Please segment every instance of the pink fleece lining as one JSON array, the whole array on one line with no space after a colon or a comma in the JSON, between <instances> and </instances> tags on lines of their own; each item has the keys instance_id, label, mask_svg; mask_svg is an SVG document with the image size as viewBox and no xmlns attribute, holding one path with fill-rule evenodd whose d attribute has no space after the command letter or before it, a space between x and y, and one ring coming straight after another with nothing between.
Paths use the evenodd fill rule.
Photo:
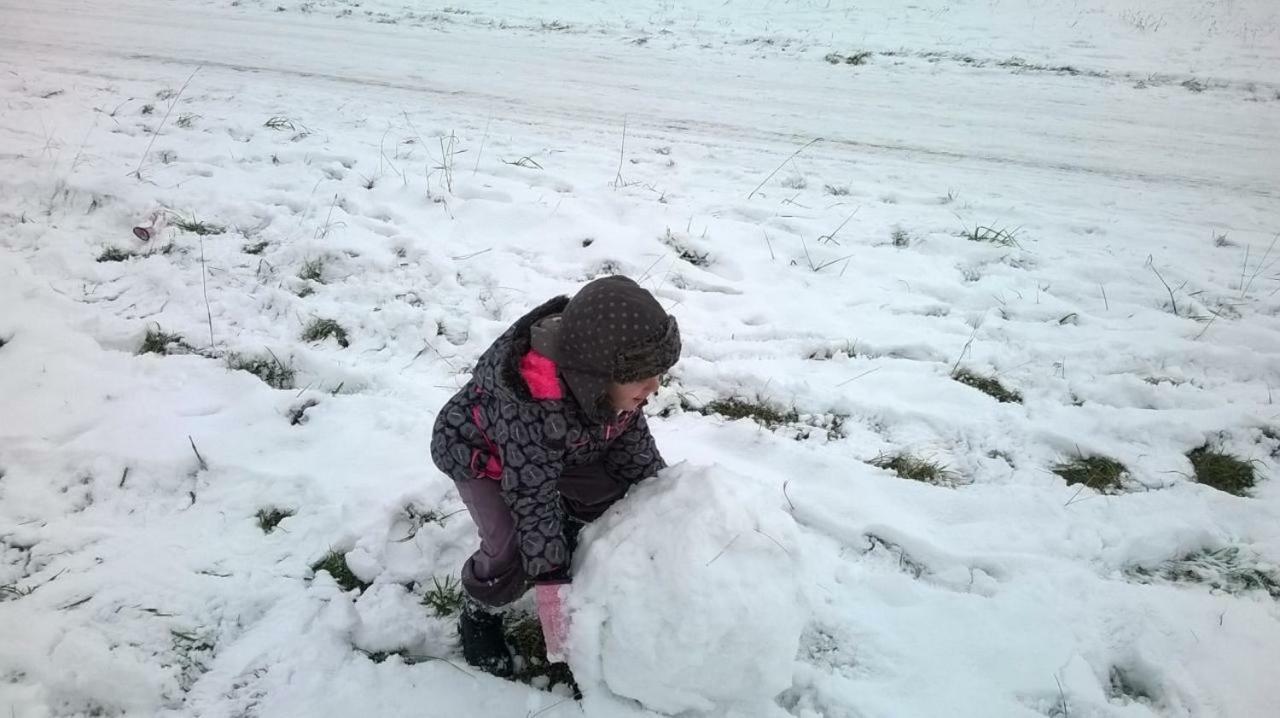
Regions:
<instances>
[{"instance_id":1,"label":"pink fleece lining","mask_svg":"<svg viewBox=\"0 0 1280 718\"><path fill-rule=\"evenodd\" d=\"M559 400L563 398L563 394L556 370L556 365L554 361L534 350L530 350L522 359L520 365L520 373L528 385L533 398L540 400Z\"/></svg>"}]
</instances>

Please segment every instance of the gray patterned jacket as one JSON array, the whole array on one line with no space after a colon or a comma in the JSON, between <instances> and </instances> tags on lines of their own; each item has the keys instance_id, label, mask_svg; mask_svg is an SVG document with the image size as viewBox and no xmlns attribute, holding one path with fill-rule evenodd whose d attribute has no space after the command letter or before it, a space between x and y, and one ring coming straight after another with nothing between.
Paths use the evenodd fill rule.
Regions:
<instances>
[{"instance_id":1,"label":"gray patterned jacket","mask_svg":"<svg viewBox=\"0 0 1280 718\"><path fill-rule=\"evenodd\" d=\"M559 400L535 400L520 372L520 360L530 351L530 329L540 319L562 312L569 299L558 296L521 318L482 354L468 383L440 410L434 428L430 452L437 467L456 481L501 480L501 492L514 517L518 544L527 574L536 580L563 576L571 559L564 535L564 512L556 485L563 468L599 462L613 478L633 483L656 474L666 465L655 444L642 410L620 414L603 424L592 421L566 389Z\"/></svg>"}]
</instances>

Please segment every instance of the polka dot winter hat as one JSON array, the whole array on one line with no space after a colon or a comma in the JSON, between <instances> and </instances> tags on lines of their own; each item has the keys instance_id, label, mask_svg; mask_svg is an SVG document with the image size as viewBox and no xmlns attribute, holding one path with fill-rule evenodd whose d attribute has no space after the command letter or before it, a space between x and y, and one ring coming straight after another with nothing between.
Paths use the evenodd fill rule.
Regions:
<instances>
[{"instance_id":1,"label":"polka dot winter hat","mask_svg":"<svg viewBox=\"0 0 1280 718\"><path fill-rule=\"evenodd\" d=\"M611 276L591 281L573 297L562 312L557 358L562 375L580 405L596 419L607 417L608 408L607 395L610 382L627 383L662 374L669 370L679 358L681 344L677 322L664 311L652 294L627 277Z\"/></svg>"}]
</instances>

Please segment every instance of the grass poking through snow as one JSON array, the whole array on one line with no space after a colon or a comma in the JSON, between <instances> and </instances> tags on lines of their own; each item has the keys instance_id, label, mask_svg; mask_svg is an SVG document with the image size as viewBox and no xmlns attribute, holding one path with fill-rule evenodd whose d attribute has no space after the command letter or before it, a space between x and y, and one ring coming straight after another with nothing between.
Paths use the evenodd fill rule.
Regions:
<instances>
[{"instance_id":1,"label":"grass poking through snow","mask_svg":"<svg viewBox=\"0 0 1280 718\"><path fill-rule=\"evenodd\" d=\"M181 230L202 236L217 235L225 232L225 227L216 224L198 220L194 217L189 219L180 218L173 221L173 225Z\"/></svg>"},{"instance_id":2,"label":"grass poking through snow","mask_svg":"<svg viewBox=\"0 0 1280 718\"><path fill-rule=\"evenodd\" d=\"M259 528L266 534L271 534L284 519L294 515L292 510L271 507L262 509L257 512L256 516Z\"/></svg>"},{"instance_id":3,"label":"grass poking through snow","mask_svg":"<svg viewBox=\"0 0 1280 718\"><path fill-rule=\"evenodd\" d=\"M340 347L345 348L349 346L347 331L333 319L315 319L306 326L301 337L303 341L312 342L318 342L333 337Z\"/></svg>"},{"instance_id":4,"label":"grass poking through snow","mask_svg":"<svg viewBox=\"0 0 1280 718\"><path fill-rule=\"evenodd\" d=\"M701 412L705 414L717 414L733 420L747 418L752 420L768 429L772 430L784 425L799 422L800 418L795 408L783 411L762 402L753 402L733 397L725 399L717 399L705 405Z\"/></svg>"},{"instance_id":5,"label":"grass poking through snow","mask_svg":"<svg viewBox=\"0 0 1280 718\"><path fill-rule=\"evenodd\" d=\"M1212 590L1234 595L1263 590L1274 599L1280 599L1280 570L1251 553L1246 553L1237 546L1229 546L1224 548L1199 550L1153 566L1130 566L1123 571L1129 579L1141 583L1190 583L1206 585Z\"/></svg>"},{"instance_id":6,"label":"grass poking through snow","mask_svg":"<svg viewBox=\"0 0 1280 718\"><path fill-rule=\"evenodd\" d=\"M226 361L228 368L235 370L243 370L255 375L272 388L284 390L294 388L295 377L296 373L292 365L287 365L282 362L273 354L268 357L252 356L232 352L227 354Z\"/></svg>"},{"instance_id":7,"label":"grass poking through snow","mask_svg":"<svg viewBox=\"0 0 1280 718\"><path fill-rule=\"evenodd\" d=\"M951 377L956 381L976 389L984 393L1002 403L1022 403L1022 396L1018 391L1005 388L994 376L990 377L980 375L966 369L958 369L952 373Z\"/></svg>"},{"instance_id":8,"label":"grass poking through snow","mask_svg":"<svg viewBox=\"0 0 1280 718\"><path fill-rule=\"evenodd\" d=\"M370 585L362 581L351 572L347 564L343 553L332 550L319 561L311 566L312 570L316 572L323 571L327 572L344 591L349 591L357 588L363 591Z\"/></svg>"},{"instance_id":9,"label":"grass poking through snow","mask_svg":"<svg viewBox=\"0 0 1280 718\"><path fill-rule=\"evenodd\" d=\"M1079 456L1068 461L1055 465L1052 470L1066 481L1068 485L1083 485L1104 493L1116 493L1123 490L1123 483L1128 475L1128 470L1123 464L1110 458L1098 456Z\"/></svg>"},{"instance_id":10,"label":"grass poking through snow","mask_svg":"<svg viewBox=\"0 0 1280 718\"><path fill-rule=\"evenodd\" d=\"M323 284L323 274L325 263L324 258L315 258L304 261L303 265L298 274L298 278L308 281L313 281Z\"/></svg>"},{"instance_id":11,"label":"grass poking through snow","mask_svg":"<svg viewBox=\"0 0 1280 718\"><path fill-rule=\"evenodd\" d=\"M142 343L137 351L139 355L151 353L165 355L180 353L193 353L195 350L185 342L182 336L165 332L158 327L148 328Z\"/></svg>"},{"instance_id":12,"label":"grass poking through snow","mask_svg":"<svg viewBox=\"0 0 1280 718\"><path fill-rule=\"evenodd\" d=\"M104 248L96 260L98 263L125 261L135 256L133 253L118 247L113 246L109 246Z\"/></svg>"},{"instance_id":13,"label":"grass poking through snow","mask_svg":"<svg viewBox=\"0 0 1280 718\"><path fill-rule=\"evenodd\" d=\"M891 454L882 454L869 462L872 466L893 471L901 478L941 486L954 486L956 476L941 463L913 455L905 451Z\"/></svg>"},{"instance_id":14,"label":"grass poking through snow","mask_svg":"<svg viewBox=\"0 0 1280 718\"><path fill-rule=\"evenodd\" d=\"M1192 464L1197 482L1237 496L1247 497L1255 483L1256 477L1254 465L1206 444L1188 453L1187 457Z\"/></svg>"},{"instance_id":15,"label":"grass poking through snow","mask_svg":"<svg viewBox=\"0 0 1280 718\"><path fill-rule=\"evenodd\" d=\"M971 229L967 229L961 232L960 236L970 241L988 243L999 246L1008 247L1020 246L1016 240L1018 230L988 226L976 225Z\"/></svg>"},{"instance_id":16,"label":"grass poking through snow","mask_svg":"<svg viewBox=\"0 0 1280 718\"><path fill-rule=\"evenodd\" d=\"M461 611L464 598L459 580L451 575L442 579L438 577L432 577L432 586L424 593L421 603L432 610L434 615L442 618L456 615Z\"/></svg>"}]
</instances>

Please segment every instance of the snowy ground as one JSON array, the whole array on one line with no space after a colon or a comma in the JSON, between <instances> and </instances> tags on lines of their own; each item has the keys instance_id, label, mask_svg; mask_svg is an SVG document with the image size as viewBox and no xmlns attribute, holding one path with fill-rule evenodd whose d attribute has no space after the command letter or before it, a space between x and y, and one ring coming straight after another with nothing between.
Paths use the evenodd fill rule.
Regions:
<instances>
[{"instance_id":1,"label":"snowy ground","mask_svg":"<svg viewBox=\"0 0 1280 718\"><path fill-rule=\"evenodd\" d=\"M805 630L776 710L806 717L1279 716L1280 604L1265 590L1240 590L1241 576L1273 576L1280 559L1280 408L1280 170L1280 11L1268 0L1025 1L709 2L701 9L651 2L405 4L398 2L0 2L0 698L0 716L620 716L643 711L597 691L584 704L466 670L455 648L451 622L419 605L424 592L456 571L477 540L455 493L426 457L433 412L465 379L469 362L525 309L610 271L640 278L681 321L686 355L650 410L667 460L689 462L680 480L737 475L794 519ZM1248 498L1197 485L1187 453L1207 443L1253 463L1261 480ZM1051 468L1076 456L1110 456L1129 468L1123 489L1108 495L1068 484ZM907 480L867 462L903 451L948 467L941 485ZM711 412L729 398L796 412L773 429ZM145 246L129 230L158 206L191 224ZM288 391L226 366L232 353L294 370ZM370 588L350 593L310 567L334 549ZM1023 400L1004 404L950 377L955 368L995 377ZM136 354L149 328L181 335L193 353ZM601 586L616 539L602 526L584 570ZM1225 559L1183 582L1166 562L1207 551ZM344 327L349 345L301 339L308 324L327 317ZM672 586L636 581L619 609L664 600ZM1014 232L1012 244L965 239L977 226ZM255 514L271 508L293 513L267 534ZM671 518L627 516L656 536ZM652 631L677 631L669 612L653 611ZM98 262L109 247L137 255Z\"/></svg>"}]
</instances>

